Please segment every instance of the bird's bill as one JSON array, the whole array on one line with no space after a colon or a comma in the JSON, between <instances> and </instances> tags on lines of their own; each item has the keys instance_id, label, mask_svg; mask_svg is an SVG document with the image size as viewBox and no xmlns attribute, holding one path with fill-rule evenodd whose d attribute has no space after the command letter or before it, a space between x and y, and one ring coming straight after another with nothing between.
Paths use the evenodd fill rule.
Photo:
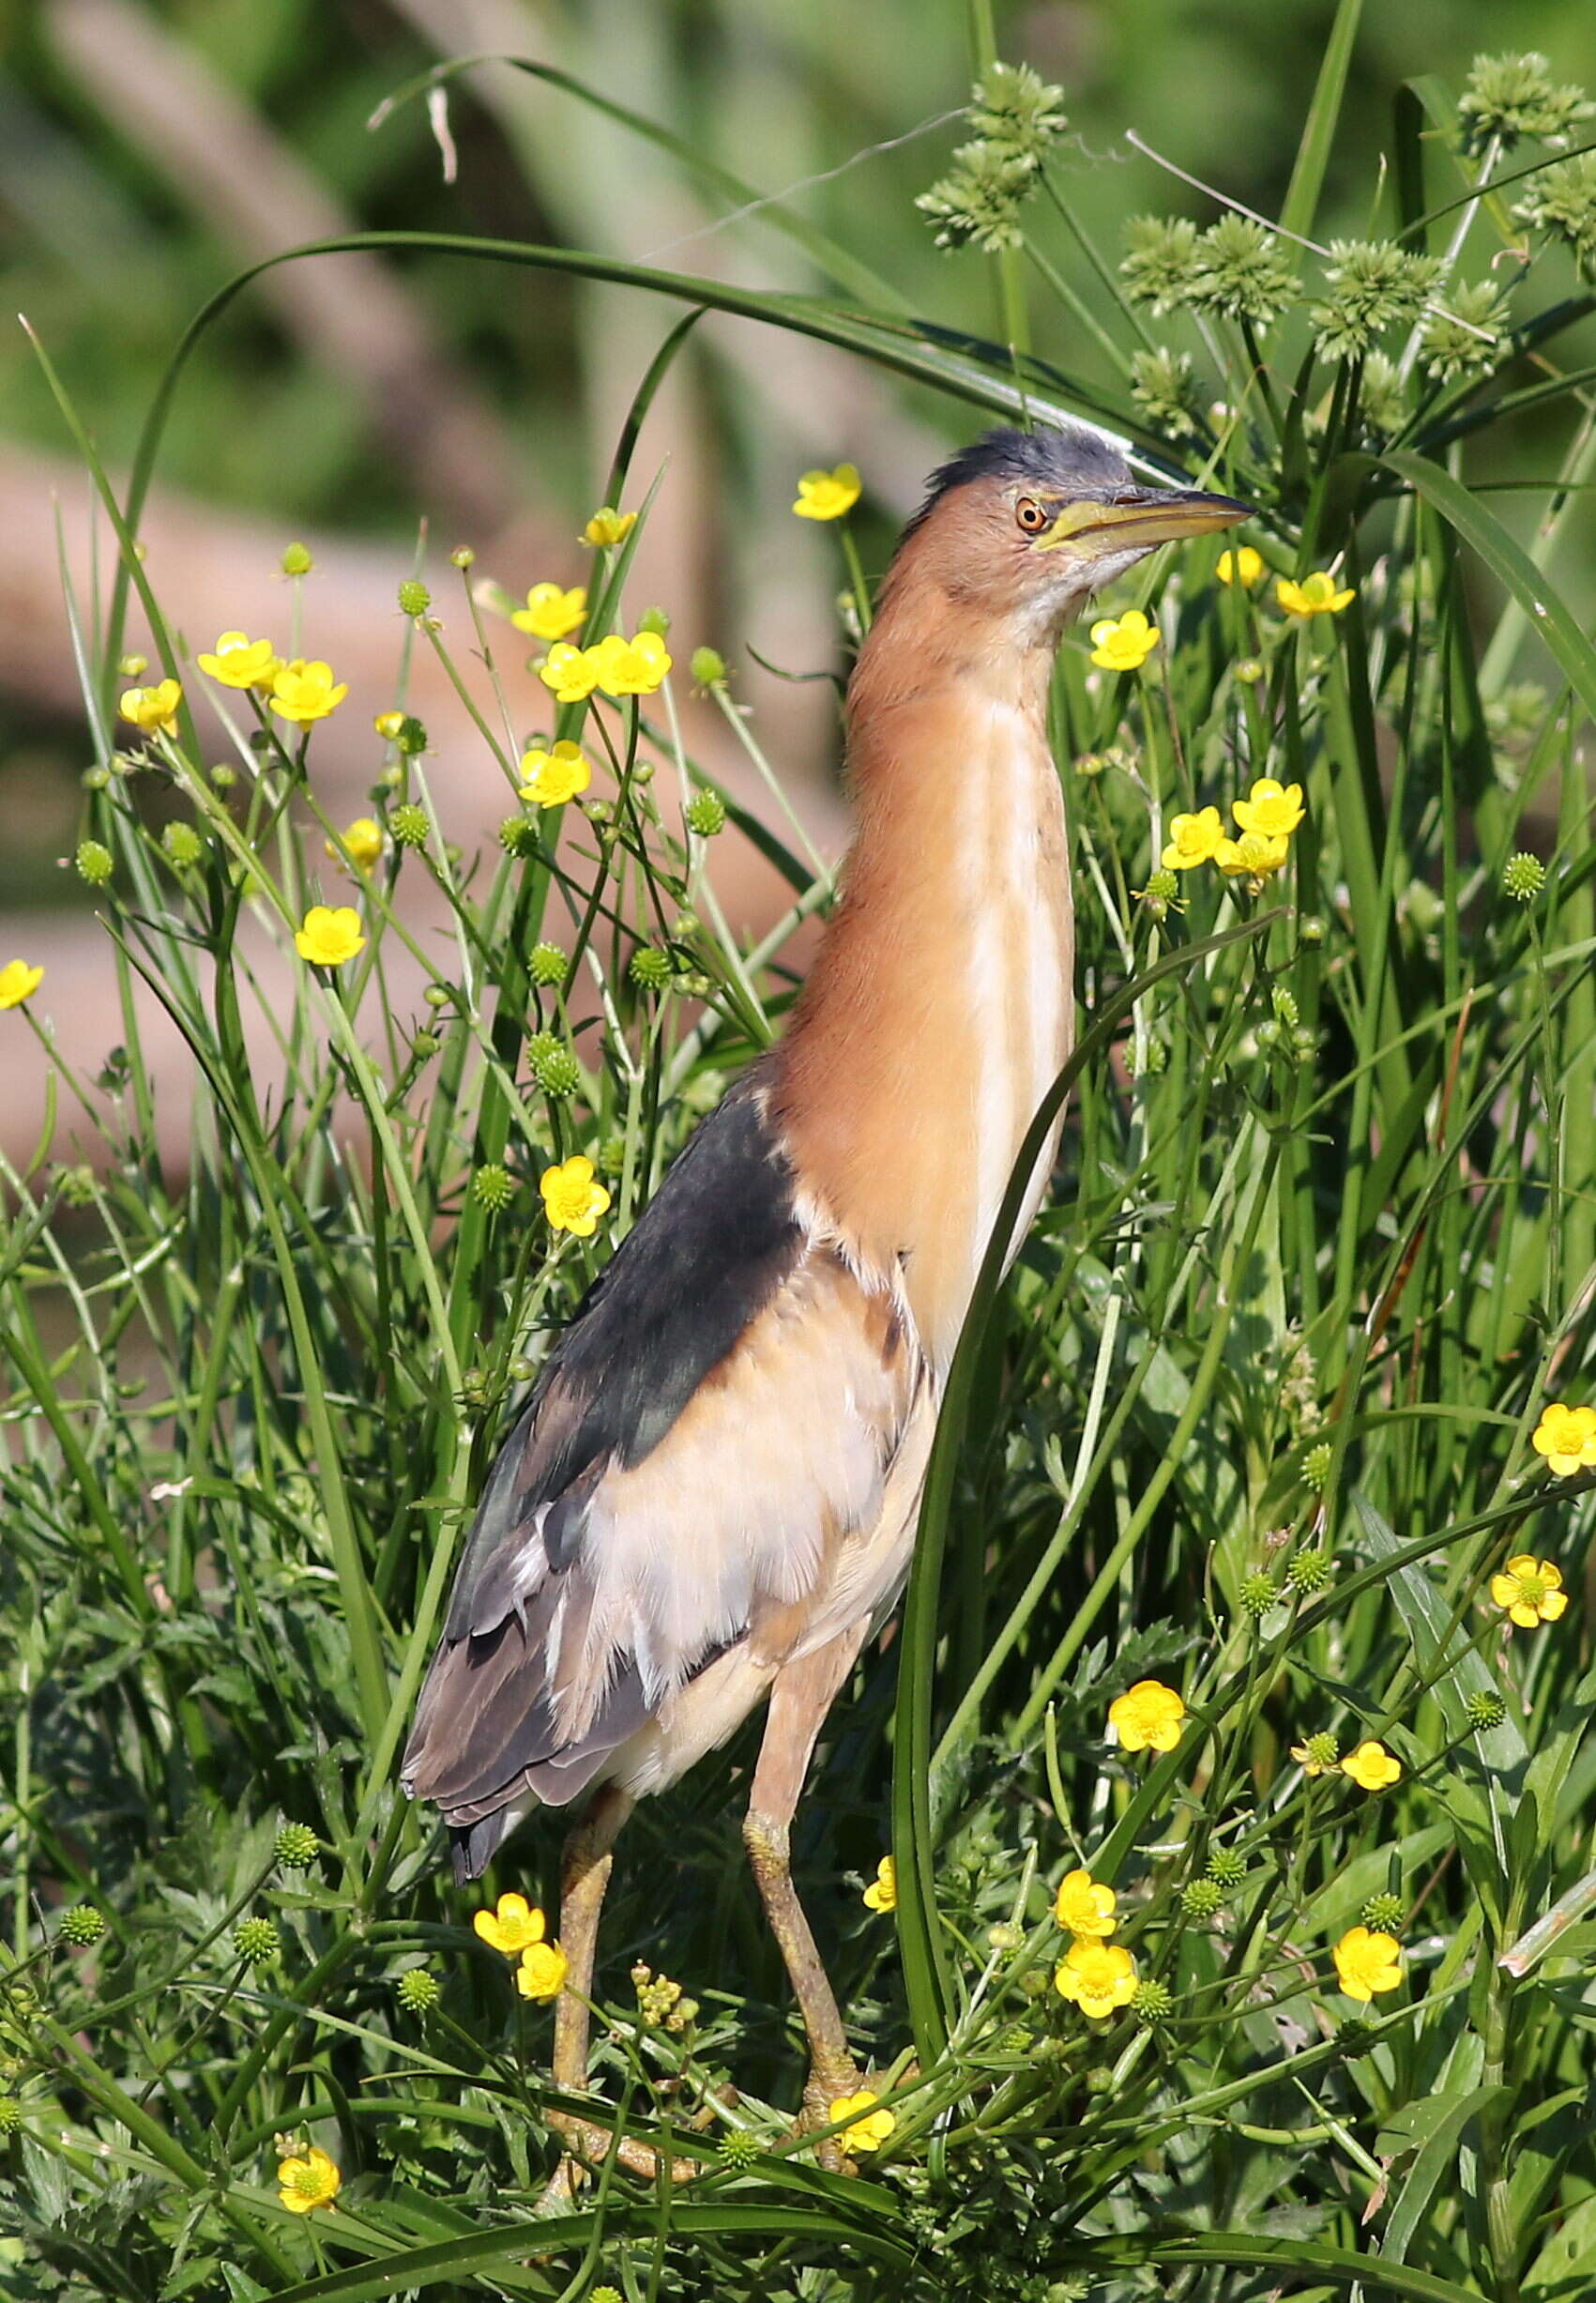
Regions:
<instances>
[{"instance_id":1,"label":"bird's bill","mask_svg":"<svg viewBox=\"0 0 1596 2303\"><path fill-rule=\"evenodd\" d=\"M1112 549L1119 543L1148 546L1231 526L1253 515L1256 508L1241 500L1196 490L1140 488L1117 490L1112 497L1084 499L1063 507L1048 530L1038 538L1033 549L1044 550L1088 540L1094 547Z\"/></svg>"}]
</instances>

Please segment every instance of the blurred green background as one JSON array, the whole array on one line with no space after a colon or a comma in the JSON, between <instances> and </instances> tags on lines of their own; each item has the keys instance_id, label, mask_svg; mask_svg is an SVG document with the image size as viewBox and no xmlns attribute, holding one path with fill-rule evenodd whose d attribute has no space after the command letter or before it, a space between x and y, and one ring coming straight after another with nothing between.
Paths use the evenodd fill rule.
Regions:
<instances>
[{"instance_id":1,"label":"blurred green background","mask_svg":"<svg viewBox=\"0 0 1596 2303\"><path fill-rule=\"evenodd\" d=\"M205 296L251 257L344 228L432 228L566 243L764 283L826 286L758 215L724 223L665 158L557 91L490 65L454 82L448 109L459 175L449 183L423 105L412 101L369 130L380 99L441 57L506 50L550 61L654 117L765 191L817 177L796 205L893 282L914 312L988 333L996 328L992 265L977 253L941 254L912 204L959 139L958 107L972 75L965 0L15 0L0 12L0 234L8 303L35 325L114 472L123 469L178 333ZM676 307L656 298L479 263L368 254L273 272L210 331L180 389L149 520L190 644L210 645L203 621L244 622L290 537L310 537L323 572L312 652L339 654L359 705L376 705L397 650L389 579L407 571L425 517L437 556L466 540L508 584L581 576L572 533L595 501L624 405ZM807 671L832 662L834 568L826 538L796 533L786 511L797 470L849 454L872 489L865 555L878 566L928 463L970 419L827 351L714 317L702 328L650 423L643 468L670 467L640 578L676 615L684 642L752 643L775 663ZM1065 84L1073 137L1061 163L1079 216L1112 258L1126 217L1150 207L1211 216L1210 206L1125 144L1131 128L1173 160L1268 214L1279 206L1332 9L1331 0L1058 0L996 9L999 49ZM8 325L0 350L0 943L16 943L15 914L83 906L84 892L54 867L72 841L83 747L56 568L55 498L81 520L87 492L26 338ZM1543 49L1559 77L1596 78L1596 15L1588 0L1412 0L1366 9L1320 231L1363 232L1398 82L1435 71L1455 90L1477 50ZM751 672L746 689L787 772L821 794L836 751L828 699ZM1035 346L1091 372L1095 357L1039 292ZM326 761L357 796L370 767L345 733Z\"/></svg>"}]
</instances>

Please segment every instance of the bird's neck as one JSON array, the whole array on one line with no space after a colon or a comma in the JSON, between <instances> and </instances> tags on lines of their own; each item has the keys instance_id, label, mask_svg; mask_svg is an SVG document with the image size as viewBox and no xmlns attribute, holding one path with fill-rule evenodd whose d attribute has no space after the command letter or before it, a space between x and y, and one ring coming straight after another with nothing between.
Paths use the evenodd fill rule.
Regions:
<instances>
[{"instance_id":1,"label":"bird's neck","mask_svg":"<svg viewBox=\"0 0 1596 2303\"><path fill-rule=\"evenodd\" d=\"M928 604L902 587L889 592L849 685L849 771L859 820L840 905L817 955L776 1063L771 1103L815 1212L860 1262L901 1288L925 1350L938 1367L950 1356L1014 1161L1039 1103L1068 1056L1072 1031L1072 915L1062 795L1045 735L1051 642L1017 643L1011 632L960 616L938 650L927 651ZM1033 1178L1017 1242L1045 1185L1051 1145Z\"/></svg>"}]
</instances>

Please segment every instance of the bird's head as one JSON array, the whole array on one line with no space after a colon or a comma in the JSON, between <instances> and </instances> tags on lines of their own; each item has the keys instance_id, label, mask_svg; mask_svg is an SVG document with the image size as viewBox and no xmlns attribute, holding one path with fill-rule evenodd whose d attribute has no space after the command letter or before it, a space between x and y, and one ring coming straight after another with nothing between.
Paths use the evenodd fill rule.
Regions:
<instances>
[{"instance_id":1,"label":"bird's head","mask_svg":"<svg viewBox=\"0 0 1596 2303\"><path fill-rule=\"evenodd\" d=\"M899 558L924 568L966 612L994 620L1026 640L1050 640L1085 598L1164 541L1232 526L1249 516L1254 508L1237 499L1190 489L1150 487L1136 483L1123 457L1098 435L1075 427L992 431L935 473L926 503L904 534Z\"/></svg>"}]
</instances>

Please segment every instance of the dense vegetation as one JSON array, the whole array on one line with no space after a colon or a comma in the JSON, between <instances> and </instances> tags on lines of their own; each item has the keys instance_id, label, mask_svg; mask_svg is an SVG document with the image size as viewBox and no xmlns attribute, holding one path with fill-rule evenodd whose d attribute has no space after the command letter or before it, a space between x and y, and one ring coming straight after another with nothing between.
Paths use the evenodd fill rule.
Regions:
<instances>
[{"instance_id":1,"label":"dense vegetation","mask_svg":"<svg viewBox=\"0 0 1596 2303\"><path fill-rule=\"evenodd\" d=\"M131 543L170 407L162 393L119 496L45 342L39 370L124 547L104 600L68 599L93 755L75 862L103 915L115 981L152 984L191 1049L200 1093L186 1172L163 1170L137 1033L76 1093L99 1116L99 1164L61 1157L53 1107L27 1168L6 1176L0 1777L10 1942L0 1955L0 2228L18 2295L829 2297L1370 2295L1575 2297L1596 2264L1596 2168L1588 2141L1591 1467L1596 1465L1596 852L1580 735L1596 700L1596 653L1557 585L1557 554L1596 457L1596 406L1570 348L1596 301L1596 107L1531 57L1402 88L1360 238L1316 236L1359 10L1342 7L1278 219L1137 217L1106 246L1070 202L1065 94L987 55L960 149L920 205L931 237L990 259L1005 341L954 340L873 297L860 253L793 224L835 295L783 295L511 244L494 262L606 275L813 334L978 411L1108 421L1151 458L1260 505L1242 535L1152 559L1060 653L1054 733L1076 844L1084 1030L1057 1189L1009 1282L983 1288L950 1387L905 1615L840 1705L798 1837L799 1869L878 2100L847 2174L790 2130L803 2058L737 1844L741 1739L630 1826L604 1926L595 2077L606 2127L697 2154L701 2173L673 2190L606 2163L570 2213L538 2219L549 2173L548 2011L470 1920L503 1891L555 1908L554 1842L529 1833L480 1896L455 1894L393 1773L464 1517L549 1337L723 1083L782 1025L792 934L833 892L779 808L756 823L685 753L674 696L692 679L757 751L732 667L630 596L638 525L599 520L585 600L506 598L470 564L394 565L401 638L388 693L342 695L316 665L314 592L290 565L281 631L181 654ZM462 856L403 683L414 649L446 657L507 780L499 853ZM792 908L759 950L739 949L716 904L717 861L745 839L777 862ZM317 802L316 727L335 711L373 718L370 816L340 825ZM502 724L494 662L525 648L600 651L535 729ZM1529 543L1478 481L1502 429L1530 419L1539 462ZM268 1017L285 1084L266 1095L245 1047L266 940L295 955L293 1006ZM846 482L833 492L842 655L871 605ZM48 1030L49 993L23 956L0 975L0 1031ZM228 706L236 740L220 767L194 745L189 702L204 682ZM627 435L589 501L648 517ZM449 946L410 934L405 890L424 875L449 907ZM389 999L385 962L403 945L428 980L416 1014ZM160 660L128 659L121 618L138 589ZM1083 369L1029 355L1030 331L1090 347ZM674 329L638 390L644 404L689 336ZM203 367L220 296L179 354Z\"/></svg>"}]
</instances>

